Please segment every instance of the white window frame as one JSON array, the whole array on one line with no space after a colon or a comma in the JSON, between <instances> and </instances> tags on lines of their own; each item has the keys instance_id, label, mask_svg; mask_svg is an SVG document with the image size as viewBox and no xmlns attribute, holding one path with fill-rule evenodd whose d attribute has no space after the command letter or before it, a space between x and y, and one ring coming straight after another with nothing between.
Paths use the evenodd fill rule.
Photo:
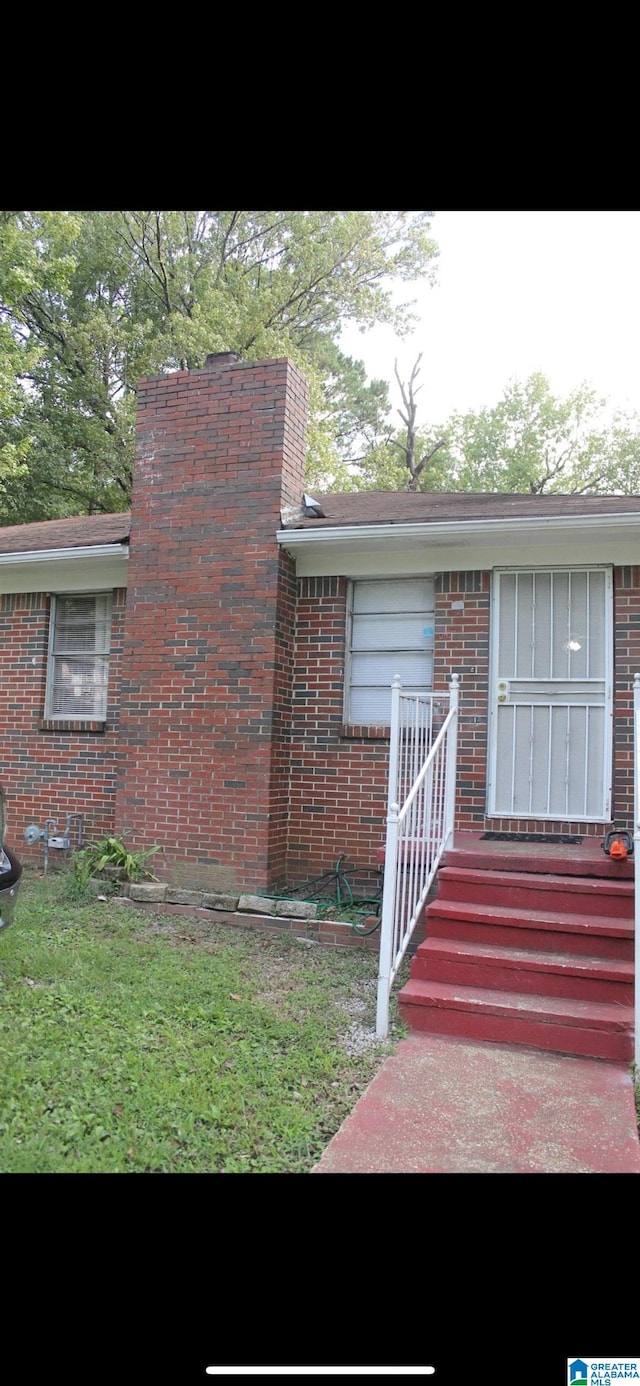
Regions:
<instances>
[{"instance_id":1,"label":"white window frame","mask_svg":"<svg viewBox=\"0 0 640 1386\"><path fill-rule=\"evenodd\" d=\"M433 666L435 619L435 580L429 575L418 575L409 577L362 578L351 580L348 585L343 717L345 725L368 726L389 726L390 717L379 719L358 717L352 714L352 657L354 653L354 599L357 588L366 585L370 587L376 584L382 589L392 583L404 582L408 584L423 581L434 582L433 605L423 610L417 608L415 614L424 618L425 627L431 627L431 635L427 638L427 644L423 643L425 637L424 633L420 644L400 645L395 649L372 645L367 652L389 655L389 707L391 699L391 685L398 668L398 655L431 653L432 683L422 685L418 688L411 684L411 692L430 692L433 684ZM388 611L380 611L381 618L390 615ZM360 646L357 653L366 652ZM378 613L368 612L372 616Z\"/></svg>"},{"instance_id":2,"label":"white window frame","mask_svg":"<svg viewBox=\"0 0 640 1386\"><path fill-rule=\"evenodd\" d=\"M113 591L63 592L51 596L44 720L60 721L106 722L108 706L108 689ZM67 641L61 646L57 633L57 619L58 605L64 601L83 601L94 601L95 649L89 651L78 647L74 649L72 641ZM88 666L99 661L106 661L107 677L104 685L104 705L98 712L90 696L90 690L97 685L86 676ZM58 665L64 662L70 667L70 686L73 690L73 706L60 707L57 697L60 683L56 676ZM104 602L103 615L99 615L98 602Z\"/></svg>"}]
</instances>

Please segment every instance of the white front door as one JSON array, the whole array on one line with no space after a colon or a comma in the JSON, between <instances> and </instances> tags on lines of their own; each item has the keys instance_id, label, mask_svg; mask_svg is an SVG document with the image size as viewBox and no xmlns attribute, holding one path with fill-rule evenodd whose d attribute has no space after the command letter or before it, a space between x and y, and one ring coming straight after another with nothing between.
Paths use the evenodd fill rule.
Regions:
<instances>
[{"instance_id":1,"label":"white front door","mask_svg":"<svg viewBox=\"0 0 640 1386\"><path fill-rule=\"evenodd\" d=\"M606 568L559 569L496 570L493 583L488 814L565 821L609 821L611 805L612 730L612 572Z\"/></svg>"}]
</instances>

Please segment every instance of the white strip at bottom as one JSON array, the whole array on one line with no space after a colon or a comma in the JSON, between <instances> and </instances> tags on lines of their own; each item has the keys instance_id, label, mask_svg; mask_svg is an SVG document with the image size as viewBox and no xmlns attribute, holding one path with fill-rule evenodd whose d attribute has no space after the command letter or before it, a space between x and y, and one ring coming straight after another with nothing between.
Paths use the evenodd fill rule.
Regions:
<instances>
[{"instance_id":1,"label":"white strip at bottom","mask_svg":"<svg viewBox=\"0 0 640 1386\"><path fill-rule=\"evenodd\" d=\"M342 1375L346 1376L373 1375L381 1376L433 1375L436 1369L432 1366L257 1366L250 1367L240 1366L208 1366L205 1373L214 1376L263 1376L276 1375L289 1376L293 1375L304 1376L328 1376Z\"/></svg>"}]
</instances>

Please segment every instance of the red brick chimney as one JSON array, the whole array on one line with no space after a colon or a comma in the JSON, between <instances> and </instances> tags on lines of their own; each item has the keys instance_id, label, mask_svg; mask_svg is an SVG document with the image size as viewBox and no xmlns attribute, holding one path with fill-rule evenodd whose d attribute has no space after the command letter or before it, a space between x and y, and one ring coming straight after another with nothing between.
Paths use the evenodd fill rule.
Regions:
<instances>
[{"instance_id":1,"label":"red brick chimney","mask_svg":"<svg viewBox=\"0 0 640 1386\"><path fill-rule=\"evenodd\" d=\"M308 388L298 369L286 359L244 363L231 352L208 357L205 369L142 380L139 387L128 589L123 653L116 816L117 833L129 830L136 849L160 843L156 871L176 883L224 889L269 887L284 873L287 823L295 574L291 560L280 553L276 540L282 506L299 503L303 489Z\"/></svg>"}]
</instances>

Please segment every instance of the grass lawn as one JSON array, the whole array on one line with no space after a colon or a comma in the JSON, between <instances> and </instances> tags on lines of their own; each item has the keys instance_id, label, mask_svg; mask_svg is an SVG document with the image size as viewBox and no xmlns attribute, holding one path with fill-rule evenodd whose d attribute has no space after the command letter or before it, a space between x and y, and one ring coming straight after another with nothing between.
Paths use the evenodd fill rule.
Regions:
<instances>
[{"instance_id":1,"label":"grass lawn","mask_svg":"<svg viewBox=\"0 0 640 1386\"><path fill-rule=\"evenodd\" d=\"M24 873L13 926L0 935L0 1173L308 1172L391 1049L374 1041L377 957L363 949L334 950L298 942L288 935L274 937L185 916L169 916L112 902L79 903L69 900L65 875ZM392 1038L405 1033L392 1008Z\"/></svg>"}]
</instances>

